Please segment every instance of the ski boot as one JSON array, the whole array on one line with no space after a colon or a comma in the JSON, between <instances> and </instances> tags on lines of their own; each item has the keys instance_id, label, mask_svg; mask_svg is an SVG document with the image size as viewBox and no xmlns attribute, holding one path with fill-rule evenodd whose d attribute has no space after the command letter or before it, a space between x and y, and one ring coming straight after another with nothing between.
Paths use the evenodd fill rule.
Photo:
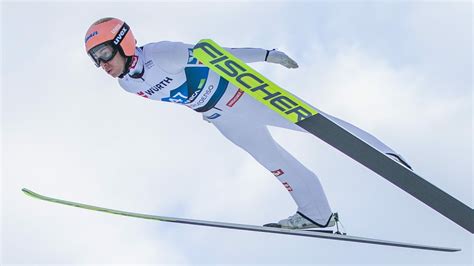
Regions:
<instances>
[{"instance_id":1,"label":"ski boot","mask_svg":"<svg viewBox=\"0 0 474 266\"><path fill-rule=\"evenodd\" d=\"M277 223L271 223L263 225L266 227L275 227L280 228L302 230L306 230L320 232L340 234L346 234L340 232L339 227L339 218L337 213L333 213L325 225L318 224L314 222L307 218L299 212L291 216L286 219L281 220Z\"/></svg>"}]
</instances>

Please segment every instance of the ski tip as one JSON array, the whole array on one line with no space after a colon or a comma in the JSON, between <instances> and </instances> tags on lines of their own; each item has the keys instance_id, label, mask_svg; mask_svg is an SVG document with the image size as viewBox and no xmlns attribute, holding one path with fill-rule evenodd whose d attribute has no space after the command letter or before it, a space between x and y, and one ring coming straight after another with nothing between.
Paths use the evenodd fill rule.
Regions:
<instances>
[{"instance_id":1,"label":"ski tip","mask_svg":"<svg viewBox=\"0 0 474 266\"><path fill-rule=\"evenodd\" d=\"M206 42L213 42L211 39L207 38L203 39L202 39L197 43Z\"/></svg>"},{"instance_id":2,"label":"ski tip","mask_svg":"<svg viewBox=\"0 0 474 266\"><path fill-rule=\"evenodd\" d=\"M26 188L22 188L22 192L27 195L29 196L33 196L35 193L30 190Z\"/></svg>"},{"instance_id":3,"label":"ski tip","mask_svg":"<svg viewBox=\"0 0 474 266\"><path fill-rule=\"evenodd\" d=\"M201 39L194 47L194 49L197 48L205 43L212 45L217 46L217 42L216 44L212 39Z\"/></svg>"}]
</instances>

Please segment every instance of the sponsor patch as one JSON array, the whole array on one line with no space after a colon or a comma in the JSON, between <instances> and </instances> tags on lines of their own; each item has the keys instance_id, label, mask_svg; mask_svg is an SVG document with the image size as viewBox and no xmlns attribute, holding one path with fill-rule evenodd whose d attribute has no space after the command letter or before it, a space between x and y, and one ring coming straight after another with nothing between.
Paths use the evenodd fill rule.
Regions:
<instances>
[{"instance_id":1,"label":"sponsor patch","mask_svg":"<svg viewBox=\"0 0 474 266\"><path fill-rule=\"evenodd\" d=\"M144 97L145 98L149 98L148 95L147 95L142 91L136 93L139 94L137 95Z\"/></svg>"},{"instance_id":2,"label":"sponsor patch","mask_svg":"<svg viewBox=\"0 0 474 266\"><path fill-rule=\"evenodd\" d=\"M283 182L283 184L285 187L289 192L293 191L292 187L286 182Z\"/></svg>"},{"instance_id":3,"label":"sponsor patch","mask_svg":"<svg viewBox=\"0 0 474 266\"><path fill-rule=\"evenodd\" d=\"M121 42L125 35L128 31L128 28L124 26L115 38L113 42L116 46L117 45Z\"/></svg>"},{"instance_id":4,"label":"sponsor patch","mask_svg":"<svg viewBox=\"0 0 474 266\"><path fill-rule=\"evenodd\" d=\"M235 103L239 100L244 93L244 91L239 88L236 93L230 100L226 105L229 107L233 107Z\"/></svg>"},{"instance_id":5,"label":"sponsor patch","mask_svg":"<svg viewBox=\"0 0 474 266\"><path fill-rule=\"evenodd\" d=\"M116 34L121 27L121 24L117 24L111 31L112 34Z\"/></svg>"},{"instance_id":6,"label":"sponsor patch","mask_svg":"<svg viewBox=\"0 0 474 266\"><path fill-rule=\"evenodd\" d=\"M99 34L97 33L99 32L95 31L90 34L85 38L85 42L87 43L87 41L91 39L93 37Z\"/></svg>"},{"instance_id":7,"label":"sponsor patch","mask_svg":"<svg viewBox=\"0 0 474 266\"><path fill-rule=\"evenodd\" d=\"M202 93L201 98L200 96L199 100L193 102L188 105L190 107L193 109L194 109L199 106L205 103L206 99L211 96L212 91L213 93L214 87L213 85L209 85L207 89L203 92Z\"/></svg>"},{"instance_id":8,"label":"sponsor patch","mask_svg":"<svg viewBox=\"0 0 474 266\"><path fill-rule=\"evenodd\" d=\"M156 92L158 92L164 88L173 81L173 79L169 77L167 77L164 79L159 83L151 87L147 90L145 92L147 95L151 96Z\"/></svg>"},{"instance_id":9,"label":"sponsor patch","mask_svg":"<svg viewBox=\"0 0 474 266\"><path fill-rule=\"evenodd\" d=\"M274 173L272 174L277 177L282 175L284 174L283 170L279 169L275 170L270 172Z\"/></svg>"},{"instance_id":10,"label":"sponsor patch","mask_svg":"<svg viewBox=\"0 0 474 266\"><path fill-rule=\"evenodd\" d=\"M152 60L150 60L146 62L145 65L146 68L149 69L154 66L154 64Z\"/></svg>"},{"instance_id":11,"label":"sponsor patch","mask_svg":"<svg viewBox=\"0 0 474 266\"><path fill-rule=\"evenodd\" d=\"M221 116L220 114L216 113L215 113L211 115L206 117L208 119L215 119Z\"/></svg>"}]
</instances>

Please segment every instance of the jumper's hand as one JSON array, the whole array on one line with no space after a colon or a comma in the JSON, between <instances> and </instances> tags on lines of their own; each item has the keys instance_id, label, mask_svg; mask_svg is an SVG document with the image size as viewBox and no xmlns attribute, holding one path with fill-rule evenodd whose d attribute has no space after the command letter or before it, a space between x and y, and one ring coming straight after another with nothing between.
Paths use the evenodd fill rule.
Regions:
<instances>
[{"instance_id":1,"label":"jumper's hand","mask_svg":"<svg viewBox=\"0 0 474 266\"><path fill-rule=\"evenodd\" d=\"M288 68L298 68L298 64L291 58L283 52L275 50L270 50L266 59L267 62L279 64L284 66Z\"/></svg>"}]
</instances>

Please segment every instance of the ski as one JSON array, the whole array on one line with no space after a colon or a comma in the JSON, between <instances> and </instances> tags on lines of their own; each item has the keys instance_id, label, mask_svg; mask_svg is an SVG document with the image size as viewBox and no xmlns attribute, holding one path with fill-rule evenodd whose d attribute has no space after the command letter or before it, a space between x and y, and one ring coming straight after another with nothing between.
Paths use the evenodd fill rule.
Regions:
<instances>
[{"instance_id":1,"label":"ski","mask_svg":"<svg viewBox=\"0 0 474 266\"><path fill-rule=\"evenodd\" d=\"M224 49L210 39L204 39L194 46L193 56L205 65L236 86L288 120L304 129L373 171L457 224L470 232L474 234L474 212L470 207L445 192L424 179L410 169L399 163L347 131L311 106L272 82Z\"/></svg>"},{"instance_id":2,"label":"ski","mask_svg":"<svg viewBox=\"0 0 474 266\"><path fill-rule=\"evenodd\" d=\"M336 240L370 244L397 247L447 252L454 252L459 251L462 249L454 248L440 247L406 243L359 237L336 234L332 234L324 232L320 232L299 230L294 230L270 227L230 223L210 221L189 219L151 215L117 210L79 203L45 196L36 193L28 189L24 188L22 190L25 194L34 198L50 202L71 206L84 209L131 217L166 222L186 224L213 227L231 229L269 233L291 235Z\"/></svg>"}]
</instances>

